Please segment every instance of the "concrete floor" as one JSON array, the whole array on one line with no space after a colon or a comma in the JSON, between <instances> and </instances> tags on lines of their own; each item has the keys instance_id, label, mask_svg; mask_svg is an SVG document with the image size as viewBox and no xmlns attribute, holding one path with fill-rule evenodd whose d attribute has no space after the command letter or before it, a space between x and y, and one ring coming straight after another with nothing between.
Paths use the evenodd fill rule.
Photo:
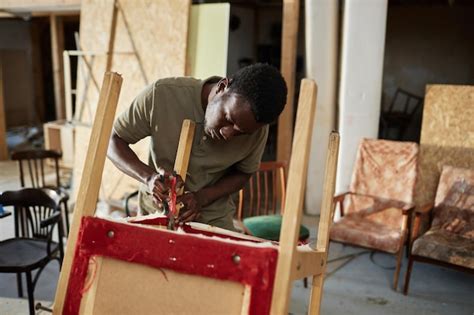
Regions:
<instances>
[{"instance_id":1,"label":"concrete floor","mask_svg":"<svg viewBox=\"0 0 474 315\"><path fill-rule=\"evenodd\" d=\"M413 314L419 315L430 314L459 314L474 315L474 276L441 267L418 263L414 264L409 295L405 296L391 289L391 285L393 277L393 269L386 269L382 267L394 267L395 259L390 254L376 253L371 261L369 252L359 248L332 243L329 256L328 272L325 283L321 314L330 315L335 314L381 314L385 315L398 314L408 315ZM14 275L8 274L0 274L0 315L19 314L27 314L27 304L25 299L17 299L16 279ZM54 294L59 273L57 262L52 262L45 269L38 282L34 295L37 300L50 301L54 300ZM310 289L303 288L303 281L296 281L293 288L290 309L291 314L303 314L307 311ZM17 169L15 164L11 162L0 162L0 191L19 188ZM13 236L13 222L10 218L0 219L0 240ZM317 217L304 217L303 223L310 228L312 238L316 236ZM331 262L334 258L360 253L352 259L347 259ZM404 261L401 274L401 288L406 265L406 261Z\"/></svg>"}]
</instances>

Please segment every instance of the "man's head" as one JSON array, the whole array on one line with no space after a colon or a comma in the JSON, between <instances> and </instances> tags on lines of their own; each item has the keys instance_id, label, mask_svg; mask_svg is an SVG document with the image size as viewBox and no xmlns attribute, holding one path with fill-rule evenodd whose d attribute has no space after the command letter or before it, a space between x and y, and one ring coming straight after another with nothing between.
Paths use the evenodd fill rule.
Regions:
<instances>
[{"instance_id":1,"label":"man's head","mask_svg":"<svg viewBox=\"0 0 474 315\"><path fill-rule=\"evenodd\" d=\"M248 134L252 133L264 125L272 122L276 120L282 111L286 102L287 90L285 82L279 71L274 67L267 64L263 64L259 63L243 68L233 75L230 79L224 78L219 81L209 95L208 103L205 114L205 132L214 139L221 139L228 140L235 136L242 134Z\"/></svg>"}]
</instances>

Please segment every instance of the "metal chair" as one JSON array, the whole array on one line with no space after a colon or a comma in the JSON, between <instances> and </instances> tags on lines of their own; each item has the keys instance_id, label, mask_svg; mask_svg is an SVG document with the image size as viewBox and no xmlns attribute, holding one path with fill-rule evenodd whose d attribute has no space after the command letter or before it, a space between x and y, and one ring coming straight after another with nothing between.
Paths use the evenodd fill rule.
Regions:
<instances>
[{"instance_id":1,"label":"metal chair","mask_svg":"<svg viewBox=\"0 0 474 315\"><path fill-rule=\"evenodd\" d=\"M11 158L19 162L20 179L21 187L24 188L28 187L37 188L50 188L56 190L62 198L61 202L63 207L63 215L65 234L67 236L69 232L68 202L69 196L67 192L61 187L59 167L59 160L63 154L53 150L25 150L23 151L17 151L12 153ZM54 167L54 180L49 180L45 174L45 164L47 160L52 160Z\"/></svg>"},{"instance_id":2,"label":"metal chair","mask_svg":"<svg viewBox=\"0 0 474 315\"><path fill-rule=\"evenodd\" d=\"M62 239L63 233L59 200L61 199L54 190L29 188L16 191L6 191L0 194L0 203L5 207L13 206L15 227L15 237L0 242L0 273L17 273L18 296L23 298L22 279L21 273L25 273L26 277L27 291L30 315L35 314L34 305L34 289L40 275L48 263L53 260L58 260L61 266L64 255ZM52 241L53 233L57 223L58 227L58 242ZM33 270L38 270L33 279L32 274Z\"/></svg>"}]
</instances>

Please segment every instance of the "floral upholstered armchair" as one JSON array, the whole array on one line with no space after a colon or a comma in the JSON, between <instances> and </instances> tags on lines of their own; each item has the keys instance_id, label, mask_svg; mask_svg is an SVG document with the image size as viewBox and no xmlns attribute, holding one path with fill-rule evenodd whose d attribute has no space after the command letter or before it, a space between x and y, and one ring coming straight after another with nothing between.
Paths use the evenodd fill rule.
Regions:
<instances>
[{"instance_id":1,"label":"floral upholstered armchair","mask_svg":"<svg viewBox=\"0 0 474 315\"><path fill-rule=\"evenodd\" d=\"M407 294L413 262L418 261L446 266L474 273L474 169L457 168L450 166L444 166L440 178L434 204L427 205L416 211L413 227L411 253L406 274L404 289L404 293ZM419 231L421 219L424 214L431 214L432 220L429 230L419 237Z\"/></svg>"},{"instance_id":2,"label":"floral upholstered armchair","mask_svg":"<svg viewBox=\"0 0 474 315\"><path fill-rule=\"evenodd\" d=\"M397 261L393 286L397 289L404 244L408 234L408 225L410 213L414 209L413 200L417 170L418 148L417 143L380 140L363 139L359 146L354 168L349 192L336 196L335 201L339 206L342 218L333 224L330 235L332 241L345 243L390 253L396 255Z\"/></svg>"}]
</instances>

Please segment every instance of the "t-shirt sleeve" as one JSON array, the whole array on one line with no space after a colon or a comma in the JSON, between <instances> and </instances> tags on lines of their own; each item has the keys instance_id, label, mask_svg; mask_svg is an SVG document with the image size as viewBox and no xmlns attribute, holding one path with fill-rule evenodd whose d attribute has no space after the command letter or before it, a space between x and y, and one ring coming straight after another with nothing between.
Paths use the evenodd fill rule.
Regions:
<instances>
[{"instance_id":1,"label":"t-shirt sleeve","mask_svg":"<svg viewBox=\"0 0 474 315\"><path fill-rule=\"evenodd\" d=\"M151 135L152 126L151 126L154 101L154 84L148 86L134 99L129 107L116 118L113 129L117 135L128 143L133 144L146 137Z\"/></svg>"},{"instance_id":2,"label":"t-shirt sleeve","mask_svg":"<svg viewBox=\"0 0 474 315\"><path fill-rule=\"evenodd\" d=\"M268 134L268 125L263 126L257 133L255 137L256 140L254 145L248 155L242 160L237 163L236 167L239 171L250 174L256 172L259 168L262 156L266 145Z\"/></svg>"}]
</instances>

